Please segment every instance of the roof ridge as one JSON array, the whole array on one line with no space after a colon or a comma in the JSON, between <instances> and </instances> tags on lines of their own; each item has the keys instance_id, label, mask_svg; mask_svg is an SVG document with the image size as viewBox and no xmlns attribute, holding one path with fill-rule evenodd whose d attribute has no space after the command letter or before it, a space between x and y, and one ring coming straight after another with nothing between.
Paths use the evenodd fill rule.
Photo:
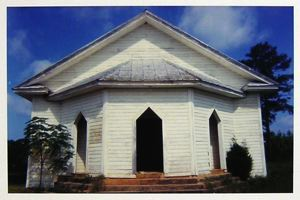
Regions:
<instances>
[{"instance_id":1,"label":"roof ridge","mask_svg":"<svg viewBox=\"0 0 300 200\"><path fill-rule=\"evenodd\" d=\"M185 72L194 77L197 79L201 80L201 78L197 76L197 75L192 72L189 71L181 67L180 67L173 63L165 59L162 59L163 61L167 63L180 70Z\"/></svg>"},{"instance_id":2,"label":"roof ridge","mask_svg":"<svg viewBox=\"0 0 300 200\"><path fill-rule=\"evenodd\" d=\"M81 53L99 43L108 37L113 35L120 30L136 20L137 20L143 16L148 16L157 22L171 29L172 31L176 32L197 45L219 56L232 63L236 67L247 72L252 75L263 81L272 83L273 84L277 84L275 81L254 70L248 66L243 64L236 60L226 55L220 51L208 45L202 41L189 34L177 27L171 24L165 20L157 16L151 12L146 9L144 11L134 17L130 19L103 35L99 37L75 51L60 60L46 69L28 79L17 86L13 88L17 88L25 85L32 81L41 77L45 76L53 70L60 66L62 64L68 61L76 56Z\"/></svg>"}]
</instances>

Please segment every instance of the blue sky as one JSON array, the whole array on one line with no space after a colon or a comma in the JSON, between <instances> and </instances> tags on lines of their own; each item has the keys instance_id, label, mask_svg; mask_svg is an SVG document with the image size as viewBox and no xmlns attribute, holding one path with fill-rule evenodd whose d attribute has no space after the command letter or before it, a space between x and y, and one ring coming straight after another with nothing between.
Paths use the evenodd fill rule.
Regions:
<instances>
[{"instance_id":1,"label":"blue sky","mask_svg":"<svg viewBox=\"0 0 300 200\"><path fill-rule=\"evenodd\" d=\"M243 59L250 47L259 42L266 41L277 47L280 53L285 53L293 59L293 8L289 7L75 7L27 8L7 8L7 52L8 64L7 68L8 78L7 88L8 92L8 139L15 139L23 137L23 131L26 121L30 120L31 103L14 94L11 88L54 63L84 45L90 42L120 24L128 20L141 12L146 8L155 14L221 51L237 60ZM276 121L271 128L275 131L285 131L293 129L293 117L283 113L279 113ZM293 73L293 61L290 68L287 72Z\"/></svg>"}]
</instances>

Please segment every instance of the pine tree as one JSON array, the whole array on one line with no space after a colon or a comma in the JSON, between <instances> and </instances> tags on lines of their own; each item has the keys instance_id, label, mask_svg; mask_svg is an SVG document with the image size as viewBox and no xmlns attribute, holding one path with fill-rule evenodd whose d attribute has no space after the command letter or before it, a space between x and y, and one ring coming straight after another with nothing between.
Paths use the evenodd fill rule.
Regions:
<instances>
[{"instance_id":1,"label":"pine tree","mask_svg":"<svg viewBox=\"0 0 300 200\"><path fill-rule=\"evenodd\" d=\"M277 48L271 45L267 42L259 43L252 47L246 55L246 59L240 61L243 63L264 75L271 78L276 81L279 85L279 90L271 93L261 94L261 98L262 116L265 138L267 149L266 153L268 158L269 152L269 144L271 133L270 127L272 123L276 120L276 114L281 111L286 112L293 115L293 106L288 102L291 98L290 94L293 88L293 74L288 74L285 72L290 66L291 59L285 54L280 54L277 52Z\"/></svg>"}]
</instances>

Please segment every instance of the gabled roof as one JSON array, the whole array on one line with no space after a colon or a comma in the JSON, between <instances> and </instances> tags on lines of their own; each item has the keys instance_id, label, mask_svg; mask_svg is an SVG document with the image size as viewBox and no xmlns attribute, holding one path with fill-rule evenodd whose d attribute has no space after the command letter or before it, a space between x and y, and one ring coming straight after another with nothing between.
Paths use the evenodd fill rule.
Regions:
<instances>
[{"instance_id":1,"label":"gabled roof","mask_svg":"<svg viewBox=\"0 0 300 200\"><path fill-rule=\"evenodd\" d=\"M159 82L182 81L198 81L199 79L198 77L162 59L132 59L127 62L119 65L118 66L108 70L99 76L99 81L115 81L120 82L124 81L133 82Z\"/></svg>"},{"instance_id":2,"label":"gabled roof","mask_svg":"<svg viewBox=\"0 0 300 200\"><path fill-rule=\"evenodd\" d=\"M272 84L276 84L276 82L265 76L255 71L251 68L235 60L215 49L178 28L172 25L150 12L146 10L144 12L138 15L125 23L122 24L111 31L102 36L90 43L86 45L62 59L48 68L27 80L16 87L33 84L40 79L44 80L55 70L70 61L77 58L88 51L94 51L99 49L121 36L131 31L141 25L147 22L152 25L166 33L178 39L177 37L180 36L181 42L188 44L193 48L198 47L200 51L206 55L210 56L216 56L215 60L217 60L223 64L233 67L233 70L237 70L241 73L245 73L267 83Z\"/></svg>"},{"instance_id":3,"label":"gabled roof","mask_svg":"<svg viewBox=\"0 0 300 200\"><path fill-rule=\"evenodd\" d=\"M38 74L27 80L22 83L14 88L14 90L20 90L20 88L26 88L27 86L36 85L52 77L86 57L115 41L119 38L123 36L145 23L148 23L153 26L186 45L195 50L217 62L235 72L243 76L253 79L266 85L271 87L277 88L277 83L269 78L255 71L249 67L229 57L183 31L160 18L146 10L140 14L123 24L117 27L111 31L92 42L79 49Z\"/></svg>"}]
</instances>

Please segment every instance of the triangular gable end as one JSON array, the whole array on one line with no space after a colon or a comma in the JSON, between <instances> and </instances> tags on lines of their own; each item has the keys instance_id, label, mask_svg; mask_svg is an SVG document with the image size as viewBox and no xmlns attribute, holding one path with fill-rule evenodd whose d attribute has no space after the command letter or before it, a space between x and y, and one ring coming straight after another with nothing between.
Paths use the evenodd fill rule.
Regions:
<instances>
[{"instance_id":1,"label":"triangular gable end","mask_svg":"<svg viewBox=\"0 0 300 200\"><path fill-rule=\"evenodd\" d=\"M165 21L148 11L146 11L141 14L137 16L125 23L119 26L103 36L78 50L50 67L42 72L27 80L14 89L17 89L35 84L37 84L50 78L77 62L115 41L119 38L127 34L145 23L149 23L149 24L186 45L187 46L210 58L225 67L243 76L256 80L262 85L267 86L274 85L277 83L270 79L254 71L250 68L228 57L216 50L210 47L202 42L191 36Z\"/></svg>"}]
</instances>

